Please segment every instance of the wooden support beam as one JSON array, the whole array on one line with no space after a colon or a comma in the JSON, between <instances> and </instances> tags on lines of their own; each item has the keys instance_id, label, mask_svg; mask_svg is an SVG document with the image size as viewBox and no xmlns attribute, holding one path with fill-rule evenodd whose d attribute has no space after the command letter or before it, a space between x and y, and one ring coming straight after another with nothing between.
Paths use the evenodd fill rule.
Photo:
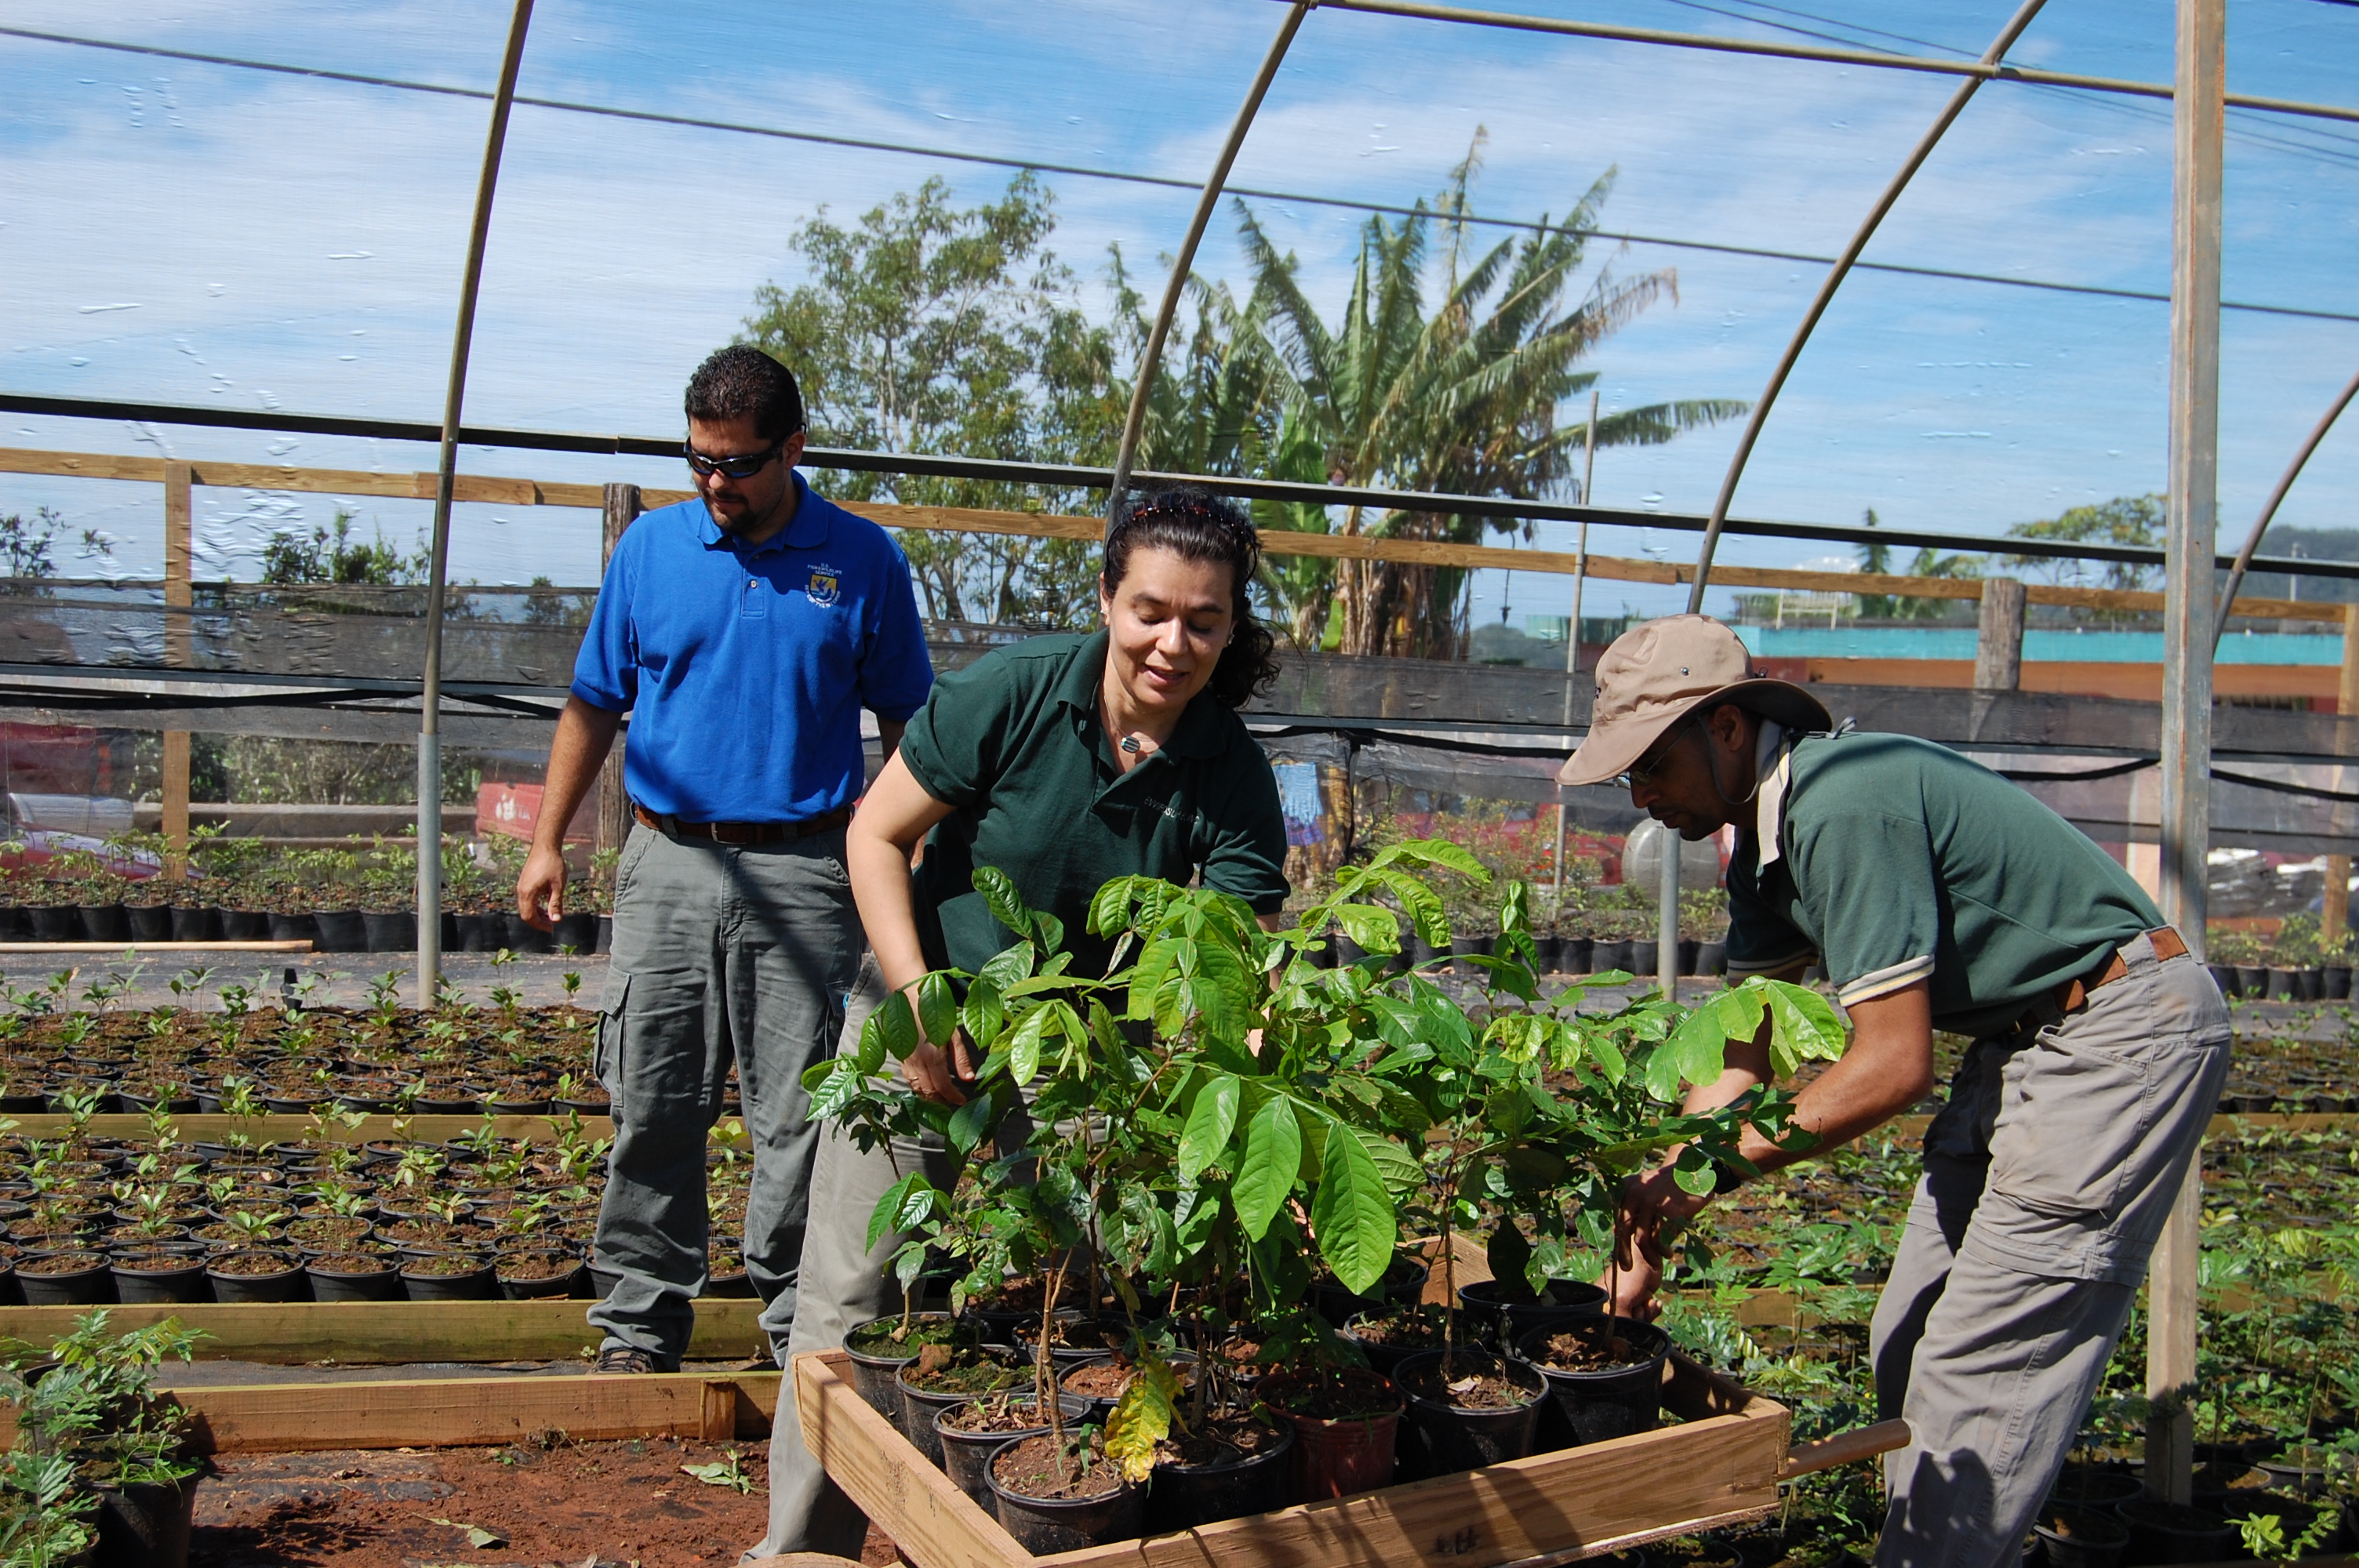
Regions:
<instances>
[{"instance_id":1,"label":"wooden support beam","mask_svg":"<svg viewBox=\"0 0 2359 1568\"><path fill-rule=\"evenodd\" d=\"M190 464L168 460L164 465L165 657L169 667L188 667L191 662L190 627L185 611L192 605L193 518ZM160 827L167 848L164 873L168 880L183 880L187 872L190 772L190 735L185 730L164 731L161 743Z\"/></svg>"},{"instance_id":2,"label":"wooden support beam","mask_svg":"<svg viewBox=\"0 0 2359 1568\"><path fill-rule=\"evenodd\" d=\"M602 766L597 794L594 848L597 851L619 853L627 838L632 820L625 775L625 736L620 730ZM644 511L644 497L638 486L614 481L604 486L602 497L602 578L625 531Z\"/></svg>"},{"instance_id":3,"label":"wooden support beam","mask_svg":"<svg viewBox=\"0 0 2359 1568\"><path fill-rule=\"evenodd\" d=\"M2026 601L2025 585L2018 579L2005 577L1987 579L1981 599L1973 688L1979 691L2011 691L2020 689Z\"/></svg>"},{"instance_id":4,"label":"wooden support beam","mask_svg":"<svg viewBox=\"0 0 2359 1568\"><path fill-rule=\"evenodd\" d=\"M125 1332L174 1318L206 1336L198 1347L199 1359L244 1361L272 1365L406 1365L430 1362L492 1363L570 1360L594 1356L603 1334L586 1324L587 1302L561 1299L525 1302L220 1303L109 1306L111 1325ZM695 1303L695 1325L686 1357L691 1361L737 1361L767 1353L767 1338L758 1321L764 1304L757 1299L704 1298ZM0 1336L43 1350L88 1313L86 1307L0 1307Z\"/></svg>"},{"instance_id":5,"label":"wooden support beam","mask_svg":"<svg viewBox=\"0 0 2359 1568\"><path fill-rule=\"evenodd\" d=\"M116 954L168 952L244 952L310 953L317 944L307 938L201 941L163 941L141 943L84 941L71 942L0 941L0 954ZM179 732L185 762L187 733Z\"/></svg>"},{"instance_id":6,"label":"wooden support beam","mask_svg":"<svg viewBox=\"0 0 2359 1568\"><path fill-rule=\"evenodd\" d=\"M164 1392L190 1412L197 1448L206 1454L495 1445L527 1441L553 1433L585 1441L669 1435L711 1441L755 1439L766 1435L781 1379L778 1373L512 1376L495 1378L172 1388L168 1368L159 1379ZM0 1407L0 1446L15 1438L13 1407Z\"/></svg>"},{"instance_id":7,"label":"wooden support beam","mask_svg":"<svg viewBox=\"0 0 2359 1568\"><path fill-rule=\"evenodd\" d=\"M2326 861L2327 870L2321 909L2321 942L2327 952L2338 950L2348 935L2347 914L2353 860L2349 855L2329 855ZM2343 606L2342 634L2343 642L2337 706L2338 715L2349 719L2359 715L2359 602ZM2336 789L2351 790L2351 769L2338 770ZM2345 755L2354 754L2359 748L2345 747Z\"/></svg>"}]
</instances>

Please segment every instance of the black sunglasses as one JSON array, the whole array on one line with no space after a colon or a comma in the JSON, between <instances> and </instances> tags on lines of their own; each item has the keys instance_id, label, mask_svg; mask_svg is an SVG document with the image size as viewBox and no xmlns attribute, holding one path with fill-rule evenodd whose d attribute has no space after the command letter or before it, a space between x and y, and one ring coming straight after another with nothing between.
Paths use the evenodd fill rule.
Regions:
<instances>
[{"instance_id":1,"label":"black sunglasses","mask_svg":"<svg viewBox=\"0 0 2359 1568\"><path fill-rule=\"evenodd\" d=\"M1617 783L1625 789L1652 785L1680 740L1702 716L1697 711L1682 720L1651 750L1651 753L1617 776Z\"/></svg>"},{"instance_id":2,"label":"black sunglasses","mask_svg":"<svg viewBox=\"0 0 2359 1568\"><path fill-rule=\"evenodd\" d=\"M781 452L787 441L783 438L761 452L734 457L713 458L699 453L689 441L684 440L682 449L685 459L692 472L701 477L719 473L734 480L746 479L759 471Z\"/></svg>"}]
</instances>

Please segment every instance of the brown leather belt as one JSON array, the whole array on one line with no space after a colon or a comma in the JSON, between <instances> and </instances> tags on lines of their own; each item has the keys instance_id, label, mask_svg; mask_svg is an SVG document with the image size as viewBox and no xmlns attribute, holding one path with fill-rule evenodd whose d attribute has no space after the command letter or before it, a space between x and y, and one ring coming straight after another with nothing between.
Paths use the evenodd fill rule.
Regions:
<instances>
[{"instance_id":1,"label":"brown leather belt","mask_svg":"<svg viewBox=\"0 0 2359 1568\"><path fill-rule=\"evenodd\" d=\"M2118 949L2110 955L2105 964L2091 976L2064 982L2050 994L2059 1011L2070 1015L2086 1005L2090 992L2124 978L2129 968ZM2190 952L2180 935L2173 926L2165 925L2144 933L2158 963L2186 956Z\"/></svg>"},{"instance_id":2,"label":"brown leather belt","mask_svg":"<svg viewBox=\"0 0 2359 1568\"><path fill-rule=\"evenodd\" d=\"M814 817L790 823L687 822L669 814L655 813L634 801L631 808L637 822L672 837L701 838L729 846L757 846L790 841L846 827L853 813L848 806Z\"/></svg>"}]
</instances>

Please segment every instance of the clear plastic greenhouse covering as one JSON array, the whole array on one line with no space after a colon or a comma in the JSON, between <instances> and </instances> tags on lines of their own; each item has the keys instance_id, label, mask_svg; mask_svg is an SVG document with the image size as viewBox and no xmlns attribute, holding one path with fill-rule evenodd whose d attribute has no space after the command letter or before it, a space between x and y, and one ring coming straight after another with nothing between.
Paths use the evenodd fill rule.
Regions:
<instances>
[{"instance_id":1,"label":"clear plastic greenhouse covering","mask_svg":"<svg viewBox=\"0 0 2359 1568\"><path fill-rule=\"evenodd\" d=\"M1105 465L1164 272L1251 77L1289 12L1278 3L620 6L544 0L535 9L493 213L465 404L469 425L678 438L682 383L712 347L752 333L799 362L819 441L869 449ZM1893 63L1973 61L2016 9L2010 3L1520 2L1520 14L1671 38L1581 37L1327 5L1305 19L1250 130L1207 233L1165 367L1184 397L1152 411L1143 463L1182 470L1442 489L1431 441L1347 440L1360 414L1333 373L1357 299L1379 336L1393 317L1501 319L1517 266L1546 268L1543 316L1579 341L1548 366L1547 393L1458 436L1531 494L1619 510L1586 547L1631 561L1688 561L1753 401L1837 253L1960 79ZM479 158L508 11L489 4L80 6L23 0L0 17L0 392L267 414L437 418ZM2164 488L2170 176L2169 96L2001 78L1984 86L1875 235L1777 400L1734 503L1745 518L1991 538ZM2296 444L2358 365L2359 10L2315 0L2240 0L2228 17L2231 95L2343 107L2340 117L2233 105L2228 113L2219 507L2223 549L2259 511ZM196 489L192 577L220 588L182 692L137 699L205 725L283 706L414 734L415 608L318 606L257 585L272 546L350 519L353 538L414 552L431 502L251 486ZM1282 747L1341 746L1353 766L1492 798L1529 799L1586 700L1560 672L1300 654L1266 710ZM451 628L453 724L537 725L571 656L563 611L599 577L595 511L462 501L454 511L451 572L475 607ZM53 515L49 599L9 604L10 665L159 665L163 524L153 483L6 472L0 517ZM2155 708L2039 697L1862 691L1862 726L1904 728L2060 773L2153 755ZM423 442L11 413L7 448L407 473L432 466ZM2223 708L2214 766L2324 794L2217 784L2217 831L2336 837L2353 831L2331 720ZM2006 58L2023 70L2168 86L2170 13L2141 0L2051 0ZM1567 577L1481 568L1433 604L1445 634L1572 614ZM466 445L461 474L678 489L677 460ZM1103 491L814 472L819 487L872 499L1092 514ZM2277 516L2283 529L2336 530L2359 483L2359 420L2331 431ZM1327 418L1223 419L1221 359L1249 338ZM1857 567L1865 547L1732 534L1717 558L1728 567ZM925 588L936 620L1010 621L984 565ZM1582 613L1610 618L1680 609L1678 585L1589 579ZM1473 521L1462 542L1572 552L1577 524ZM2152 806L2119 779L2071 784L2082 818L2135 823ZM1979 558L2037 581L2119 587L2134 568ZM1067 562L1016 596L1042 625L1086 600ZM62 680L14 675L8 711L63 711ZM1940 576L1964 552L1895 548L1886 569ZM1599 406L1592 481L1577 435Z\"/></svg>"}]
</instances>

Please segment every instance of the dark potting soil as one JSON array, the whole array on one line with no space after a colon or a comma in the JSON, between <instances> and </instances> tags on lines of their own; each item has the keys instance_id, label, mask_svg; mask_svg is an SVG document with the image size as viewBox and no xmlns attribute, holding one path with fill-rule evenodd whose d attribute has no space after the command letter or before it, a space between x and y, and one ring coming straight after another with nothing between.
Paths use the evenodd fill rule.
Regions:
<instances>
[{"instance_id":1,"label":"dark potting soil","mask_svg":"<svg viewBox=\"0 0 2359 1568\"><path fill-rule=\"evenodd\" d=\"M1268 1450L1281 1441L1281 1433L1242 1414L1208 1418L1201 1430L1157 1444L1157 1462L1194 1468L1235 1464Z\"/></svg>"},{"instance_id":2,"label":"dark potting soil","mask_svg":"<svg viewBox=\"0 0 2359 1568\"><path fill-rule=\"evenodd\" d=\"M1482 1371L1462 1362L1451 1369L1456 1374L1444 1383L1439 1364L1403 1385L1410 1391L1434 1401L1466 1410L1487 1411L1521 1409L1538 1398L1531 1390L1519 1387L1499 1374Z\"/></svg>"},{"instance_id":3,"label":"dark potting soil","mask_svg":"<svg viewBox=\"0 0 2359 1568\"><path fill-rule=\"evenodd\" d=\"M69 1252L20 1260L16 1265L18 1272L40 1275L75 1273L95 1267L103 1266L107 1260L103 1255L92 1252Z\"/></svg>"},{"instance_id":4,"label":"dark potting soil","mask_svg":"<svg viewBox=\"0 0 2359 1568\"><path fill-rule=\"evenodd\" d=\"M1019 1399L1008 1392L954 1407L940 1417L940 1424L947 1429L977 1433L1025 1431L1046 1424L1036 1402L1028 1395Z\"/></svg>"},{"instance_id":5,"label":"dark potting soil","mask_svg":"<svg viewBox=\"0 0 2359 1568\"><path fill-rule=\"evenodd\" d=\"M1565 1331L1549 1336L1545 1343L1548 1366L1563 1371L1603 1371L1639 1365L1648 1357L1639 1356L1627 1340L1617 1335L1610 1336Z\"/></svg>"},{"instance_id":6,"label":"dark potting soil","mask_svg":"<svg viewBox=\"0 0 2359 1568\"><path fill-rule=\"evenodd\" d=\"M845 1346L848 1350L874 1357L889 1357L905 1350L913 1354L923 1346L952 1344L972 1336L972 1330L965 1330L954 1320L940 1317L916 1317L905 1326L896 1318L859 1328L846 1337Z\"/></svg>"},{"instance_id":7,"label":"dark potting soil","mask_svg":"<svg viewBox=\"0 0 2359 1568\"><path fill-rule=\"evenodd\" d=\"M295 1264L288 1258L256 1250L239 1250L213 1256L208 1260L208 1266L213 1272L238 1277L263 1277L293 1271Z\"/></svg>"},{"instance_id":8,"label":"dark potting soil","mask_svg":"<svg viewBox=\"0 0 2359 1568\"><path fill-rule=\"evenodd\" d=\"M1118 1468L1104 1456L1099 1429L1088 1428L1083 1437L1069 1437L1063 1450L1046 1433L1021 1441L993 1460L993 1473L1004 1488L1025 1497L1047 1499L1082 1500L1108 1496L1120 1489L1122 1480Z\"/></svg>"},{"instance_id":9,"label":"dark potting soil","mask_svg":"<svg viewBox=\"0 0 2359 1568\"><path fill-rule=\"evenodd\" d=\"M324 1255L315 1260L314 1266L326 1272L342 1274L372 1274L390 1271L393 1266L391 1260L384 1257L366 1253L346 1252Z\"/></svg>"},{"instance_id":10,"label":"dark potting soil","mask_svg":"<svg viewBox=\"0 0 2359 1568\"><path fill-rule=\"evenodd\" d=\"M580 1267L580 1260L569 1253L521 1251L506 1254L499 1260L497 1271L500 1277L515 1281L553 1280L569 1275Z\"/></svg>"},{"instance_id":11,"label":"dark potting soil","mask_svg":"<svg viewBox=\"0 0 2359 1568\"><path fill-rule=\"evenodd\" d=\"M1346 1368L1325 1379L1309 1378L1286 1391L1285 1406L1291 1413L1321 1420L1347 1420L1390 1414L1399 1409L1398 1396L1389 1380L1379 1374L1361 1368Z\"/></svg>"},{"instance_id":12,"label":"dark potting soil","mask_svg":"<svg viewBox=\"0 0 2359 1568\"><path fill-rule=\"evenodd\" d=\"M484 1266L480 1259L471 1254L453 1252L416 1259L404 1264L401 1271L406 1274L429 1277L451 1277L473 1274Z\"/></svg>"},{"instance_id":13,"label":"dark potting soil","mask_svg":"<svg viewBox=\"0 0 2359 1568\"><path fill-rule=\"evenodd\" d=\"M1356 1337L1393 1347L1409 1350L1443 1348L1445 1342L1444 1308L1423 1304L1412 1307L1398 1307L1377 1316L1361 1318L1353 1323L1350 1331ZM1466 1336L1462 1326L1461 1341Z\"/></svg>"},{"instance_id":14,"label":"dark potting soil","mask_svg":"<svg viewBox=\"0 0 2359 1568\"><path fill-rule=\"evenodd\" d=\"M1016 1385L1028 1375L1024 1369L971 1350L962 1351L939 1345L923 1346L916 1362L902 1373L911 1386L928 1392L946 1394L991 1392Z\"/></svg>"},{"instance_id":15,"label":"dark potting soil","mask_svg":"<svg viewBox=\"0 0 2359 1568\"><path fill-rule=\"evenodd\" d=\"M185 1252L157 1250L119 1254L113 1260L114 1267L129 1272L141 1273L175 1272L203 1262L201 1255Z\"/></svg>"}]
</instances>

